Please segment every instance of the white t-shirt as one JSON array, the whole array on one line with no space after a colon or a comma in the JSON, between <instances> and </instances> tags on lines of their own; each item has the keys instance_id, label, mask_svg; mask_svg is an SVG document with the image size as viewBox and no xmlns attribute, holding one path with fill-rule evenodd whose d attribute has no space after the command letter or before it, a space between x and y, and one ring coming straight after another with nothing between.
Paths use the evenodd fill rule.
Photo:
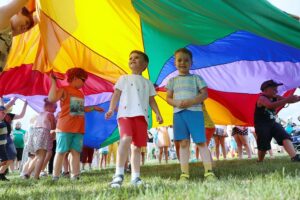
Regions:
<instances>
[{"instance_id":1,"label":"white t-shirt","mask_svg":"<svg viewBox=\"0 0 300 200\"><path fill-rule=\"evenodd\" d=\"M115 89L119 89L122 93L121 94L118 111L117 118L126 117L144 116L148 123L148 117L149 97L156 95L155 89L151 81L147 79L140 75L136 75L132 74L133 75L127 75L121 76L115 85Z\"/></svg>"}]
</instances>

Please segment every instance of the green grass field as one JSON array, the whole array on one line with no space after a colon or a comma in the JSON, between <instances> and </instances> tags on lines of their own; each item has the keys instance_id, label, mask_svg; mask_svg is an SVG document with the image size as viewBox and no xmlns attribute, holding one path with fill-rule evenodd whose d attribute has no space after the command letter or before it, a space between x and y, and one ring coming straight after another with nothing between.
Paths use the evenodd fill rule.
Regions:
<instances>
[{"instance_id":1,"label":"green grass field","mask_svg":"<svg viewBox=\"0 0 300 200\"><path fill-rule=\"evenodd\" d=\"M267 159L264 163L258 163L254 160L237 160L219 161L215 163L215 172L220 180L213 182L204 182L202 177L203 175L203 169L200 163L194 163L190 165L191 179L188 183L177 182L180 172L179 164L159 165L150 165L142 167L142 178L145 184L143 187L135 188L130 185L130 174L126 175L122 189L112 189L107 186L113 176L114 170L110 169L100 171L96 170L91 172L84 173L79 181L72 181L62 178L57 182L52 182L50 177L44 178L39 181L29 180L21 180L16 174L7 176L12 180L8 182L0 182L0 199L6 200L19 199L107 199L111 200L120 199L182 199L186 200L193 199L228 199L232 200L239 199L268 199L272 200L281 199L289 199L293 200L300 199L300 163L293 163L286 157L277 157L276 159L270 160Z\"/></svg>"}]
</instances>

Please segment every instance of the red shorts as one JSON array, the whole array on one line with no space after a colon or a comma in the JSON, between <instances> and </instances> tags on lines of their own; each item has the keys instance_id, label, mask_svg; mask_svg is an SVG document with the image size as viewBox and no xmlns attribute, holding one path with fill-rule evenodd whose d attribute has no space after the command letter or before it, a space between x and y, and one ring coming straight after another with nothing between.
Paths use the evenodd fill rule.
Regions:
<instances>
[{"instance_id":1,"label":"red shorts","mask_svg":"<svg viewBox=\"0 0 300 200\"><path fill-rule=\"evenodd\" d=\"M205 128L206 136L207 145L208 145L212 137L215 132L215 128Z\"/></svg>"},{"instance_id":2,"label":"red shorts","mask_svg":"<svg viewBox=\"0 0 300 200\"><path fill-rule=\"evenodd\" d=\"M139 116L135 117L126 117L120 118L118 119L118 123L120 135L121 138L125 136L129 136L132 137L132 144L138 147L148 146L147 145L147 141L148 137L147 132L148 125L146 121L144 116Z\"/></svg>"}]
</instances>

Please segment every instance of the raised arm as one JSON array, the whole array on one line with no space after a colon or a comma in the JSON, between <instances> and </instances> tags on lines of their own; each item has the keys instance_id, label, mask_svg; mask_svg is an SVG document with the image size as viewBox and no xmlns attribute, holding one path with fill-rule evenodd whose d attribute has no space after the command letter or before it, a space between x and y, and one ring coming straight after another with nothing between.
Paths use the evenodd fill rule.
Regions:
<instances>
[{"instance_id":1,"label":"raised arm","mask_svg":"<svg viewBox=\"0 0 300 200\"><path fill-rule=\"evenodd\" d=\"M25 101L21 112L19 115L15 115L14 120L20 119L23 118L26 112L27 105L28 105L27 101Z\"/></svg>"},{"instance_id":2,"label":"raised arm","mask_svg":"<svg viewBox=\"0 0 300 200\"><path fill-rule=\"evenodd\" d=\"M59 90L57 89L56 80L54 76L52 74L50 77L51 85L48 96L48 100L53 103L57 102L59 100L63 97L64 92L63 90Z\"/></svg>"},{"instance_id":3,"label":"raised arm","mask_svg":"<svg viewBox=\"0 0 300 200\"><path fill-rule=\"evenodd\" d=\"M15 96L10 102L5 105L6 110L7 109L10 109L15 103L17 99Z\"/></svg>"},{"instance_id":4,"label":"raised arm","mask_svg":"<svg viewBox=\"0 0 300 200\"><path fill-rule=\"evenodd\" d=\"M269 109L276 109L281 107L288 103L294 103L299 101L300 100L298 96L292 95L290 96L285 98L283 97L280 98L282 99L274 102L271 102L268 98L264 96L260 96L257 102L258 106L263 106Z\"/></svg>"},{"instance_id":5,"label":"raised arm","mask_svg":"<svg viewBox=\"0 0 300 200\"><path fill-rule=\"evenodd\" d=\"M16 14L24 7L28 0L12 0L7 4L5 5L0 7L0 30L2 30L10 26L10 20L12 16Z\"/></svg>"}]
</instances>

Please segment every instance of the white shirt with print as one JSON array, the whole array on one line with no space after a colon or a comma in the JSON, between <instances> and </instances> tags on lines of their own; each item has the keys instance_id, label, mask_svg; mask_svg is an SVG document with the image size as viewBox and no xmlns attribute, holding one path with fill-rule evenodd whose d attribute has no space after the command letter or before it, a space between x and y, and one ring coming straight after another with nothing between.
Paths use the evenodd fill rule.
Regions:
<instances>
[{"instance_id":1,"label":"white shirt with print","mask_svg":"<svg viewBox=\"0 0 300 200\"><path fill-rule=\"evenodd\" d=\"M119 105L117 118L127 117L144 116L148 123L148 117L149 97L156 95L155 89L151 81L147 79L140 75L136 75L132 74L133 75L127 75L121 76L115 85L115 89L119 89L122 93L121 94Z\"/></svg>"}]
</instances>

